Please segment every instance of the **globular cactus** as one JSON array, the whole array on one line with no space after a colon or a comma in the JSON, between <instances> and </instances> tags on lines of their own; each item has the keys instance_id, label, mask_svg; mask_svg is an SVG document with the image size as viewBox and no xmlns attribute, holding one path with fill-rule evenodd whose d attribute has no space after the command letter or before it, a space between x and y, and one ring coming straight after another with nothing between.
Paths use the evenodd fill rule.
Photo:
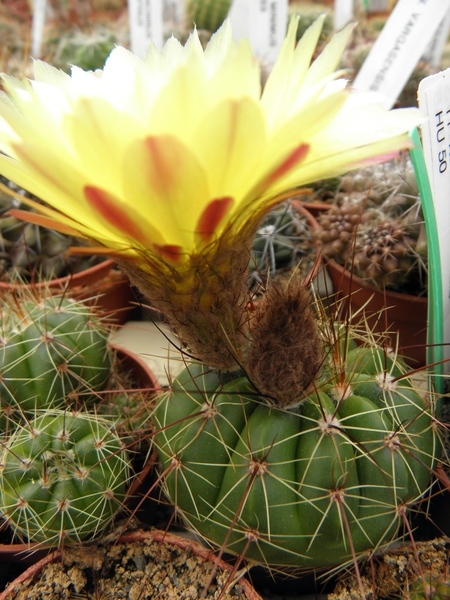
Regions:
<instances>
[{"instance_id":1,"label":"globular cactus","mask_svg":"<svg viewBox=\"0 0 450 600\"><path fill-rule=\"evenodd\" d=\"M358 170L343 177L334 196L335 203L317 219L321 228L315 234L321 245L324 256L332 259L352 270L354 274L375 287L420 295L427 289L427 248L425 228L414 173L410 161L402 158L386 164Z\"/></svg>"},{"instance_id":2,"label":"globular cactus","mask_svg":"<svg viewBox=\"0 0 450 600\"><path fill-rule=\"evenodd\" d=\"M0 299L1 319L0 358L0 426L5 427L4 420L10 410L17 410L24 413L40 408L63 407L73 404L79 406L93 399L107 384L111 366L111 360L107 343L108 329L93 309L80 302L61 296L44 295L35 297L32 292L24 291L21 296L5 295Z\"/></svg>"},{"instance_id":3,"label":"globular cactus","mask_svg":"<svg viewBox=\"0 0 450 600\"><path fill-rule=\"evenodd\" d=\"M58 545L79 541L99 533L109 523L116 512L120 509L129 476L129 461L120 439L109 422L88 413L71 413L64 411L45 411L17 430L4 445L1 463L0 502L0 513L20 538L46 545Z\"/></svg>"},{"instance_id":4,"label":"globular cactus","mask_svg":"<svg viewBox=\"0 0 450 600\"><path fill-rule=\"evenodd\" d=\"M354 272L366 280L382 288L393 289L399 289L407 283L418 262L417 255L415 251L415 240L409 235L408 228L398 219L381 218L378 222L361 227L358 233L354 251Z\"/></svg>"},{"instance_id":5,"label":"globular cactus","mask_svg":"<svg viewBox=\"0 0 450 600\"><path fill-rule=\"evenodd\" d=\"M189 27L193 24L199 29L203 29L214 33L222 24L226 18L231 5L231 0L189 0L186 6L186 19Z\"/></svg>"},{"instance_id":6,"label":"globular cactus","mask_svg":"<svg viewBox=\"0 0 450 600\"><path fill-rule=\"evenodd\" d=\"M47 42L50 52L53 45L57 45L50 56L50 60L53 65L69 73L72 65L77 66L86 71L100 69L102 69L106 60L113 49L118 42L116 35L111 31L101 27L96 27L87 32L79 30L74 30L69 33L65 33L57 35L54 40L50 39Z\"/></svg>"},{"instance_id":7,"label":"globular cactus","mask_svg":"<svg viewBox=\"0 0 450 600\"><path fill-rule=\"evenodd\" d=\"M305 377L304 393L292 403L280 402L270 394L261 394L242 373L218 373L200 364L191 364L174 381L170 391L160 397L154 416L157 433L155 439L165 477L165 489L176 509L190 527L224 550L263 564L313 569L346 563L389 542L397 536L408 510L427 490L439 443L434 422L432 397L418 393L401 360L387 351L362 324L351 329L349 323L336 323L322 311L317 319L319 347L323 348L321 367L303 365ZM283 353L279 351L268 361L279 360L273 367L275 379L284 361Z\"/></svg>"},{"instance_id":8,"label":"globular cactus","mask_svg":"<svg viewBox=\"0 0 450 600\"><path fill-rule=\"evenodd\" d=\"M268 277L274 278L276 274L298 267L303 271L309 271L315 259L315 250L312 231L305 217L288 202L281 205L269 213L261 224L254 238L249 266L249 273L250 287L254 282L261 283Z\"/></svg>"}]
</instances>

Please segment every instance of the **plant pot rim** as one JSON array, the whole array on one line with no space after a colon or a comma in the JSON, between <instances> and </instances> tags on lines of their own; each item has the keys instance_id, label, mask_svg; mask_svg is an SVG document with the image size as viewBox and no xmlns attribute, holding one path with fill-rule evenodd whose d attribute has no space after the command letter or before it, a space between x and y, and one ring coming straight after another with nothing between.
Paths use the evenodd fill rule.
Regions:
<instances>
[{"instance_id":1,"label":"plant pot rim","mask_svg":"<svg viewBox=\"0 0 450 600\"><path fill-rule=\"evenodd\" d=\"M154 540L158 543L166 543L177 547L183 550L190 551L204 560L213 562L218 567L222 570L232 574L232 566L227 563L214 554L212 550L205 547L198 542L169 532L154 529L148 531L138 530L121 535L114 544L125 544L135 542L142 542L148 539ZM31 566L27 569L6 587L4 591L0 593L0 600L8 600L8 599L16 586L23 583L28 579L34 577L47 565L61 559L62 554L62 550L56 550L46 556ZM249 581L242 576L235 582L242 586L244 592L248 600L262 600L261 596L258 594Z\"/></svg>"},{"instance_id":2,"label":"plant pot rim","mask_svg":"<svg viewBox=\"0 0 450 600\"><path fill-rule=\"evenodd\" d=\"M62 277L53 279L40 281L35 283L18 283L0 282L0 290L7 291L5 290L16 291L24 288L32 290L35 289L40 290L47 289L56 290L72 289L77 287L94 283L107 276L110 271L116 264L114 260L110 259L106 259L99 263L79 272Z\"/></svg>"},{"instance_id":3,"label":"plant pot rim","mask_svg":"<svg viewBox=\"0 0 450 600\"><path fill-rule=\"evenodd\" d=\"M333 259L328 258L324 256L325 265L334 269L342 273L342 276L348 281L350 281L357 285L351 292L356 292L361 288L367 289L374 294L381 294L387 298L403 302L406 301L425 305L429 302L427 296L415 296L410 294L397 292L392 290L382 290L366 282L356 275L351 273L348 269L338 263Z\"/></svg>"}]
</instances>

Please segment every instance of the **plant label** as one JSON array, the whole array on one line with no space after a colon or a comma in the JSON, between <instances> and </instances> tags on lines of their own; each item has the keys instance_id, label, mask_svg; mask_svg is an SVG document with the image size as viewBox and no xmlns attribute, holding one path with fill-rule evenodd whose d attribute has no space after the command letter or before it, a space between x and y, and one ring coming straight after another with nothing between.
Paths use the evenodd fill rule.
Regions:
<instances>
[{"instance_id":1,"label":"plant label","mask_svg":"<svg viewBox=\"0 0 450 600\"><path fill-rule=\"evenodd\" d=\"M449 200L450 196L450 69L424 79L419 86L419 106L429 119L422 124L422 140L424 156L431 188L437 229L437 239L440 267L440 273L430 272L431 277L440 275L442 288L442 301L443 339L444 343L450 344L450 206ZM450 346L444 346L444 358L450 358ZM429 238L429 244L436 244L435 240ZM450 363L446 363L446 370L450 371Z\"/></svg>"},{"instance_id":2,"label":"plant label","mask_svg":"<svg viewBox=\"0 0 450 600\"><path fill-rule=\"evenodd\" d=\"M450 7L445 16L440 23L422 58L428 62L432 67L436 68L440 65L445 44L448 38L450 31Z\"/></svg>"},{"instance_id":3,"label":"plant label","mask_svg":"<svg viewBox=\"0 0 450 600\"><path fill-rule=\"evenodd\" d=\"M249 38L254 54L270 67L275 61L286 34L288 4L288 0L234 0L229 13L233 29L233 37L237 40L244 38Z\"/></svg>"},{"instance_id":4,"label":"plant label","mask_svg":"<svg viewBox=\"0 0 450 600\"><path fill-rule=\"evenodd\" d=\"M449 0L399 0L352 84L355 90L379 92L385 97L383 104L388 109L392 107L419 60L424 53L429 43L449 9Z\"/></svg>"},{"instance_id":5,"label":"plant label","mask_svg":"<svg viewBox=\"0 0 450 600\"><path fill-rule=\"evenodd\" d=\"M34 0L33 7L32 27L31 36L31 47L30 51L32 58L41 58L41 53L42 43L44 26L45 26L47 2L46 0Z\"/></svg>"},{"instance_id":6,"label":"plant label","mask_svg":"<svg viewBox=\"0 0 450 600\"><path fill-rule=\"evenodd\" d=\"M161 49L163 44L163 11L162 0L128 0L130 31L130 43L132 52L141 58L145 58L150 42L153 42L158 49Z\"/></svg>"},{"instance_id":7,"label":"plant label","mask_svg":"<svg viewBox=\"0 0 450 600\"><path fill-rule=\"evenodd\" d=\"M354 18L354 0L335 0L334 7L334 27L335 31L339 31L346 25Z\"/></svg>"}]
</instances>

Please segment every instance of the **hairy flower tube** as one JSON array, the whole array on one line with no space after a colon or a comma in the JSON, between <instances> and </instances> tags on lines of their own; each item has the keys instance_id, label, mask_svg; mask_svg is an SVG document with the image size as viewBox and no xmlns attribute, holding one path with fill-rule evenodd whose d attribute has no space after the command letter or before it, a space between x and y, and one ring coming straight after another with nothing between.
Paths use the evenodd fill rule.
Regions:
<instances>
[{"instance_id":1,"label":"hairy flower tube","mask_svg":"<svg viewBox=\"0 0 450 600\"><path fill-rule=\"evenodd\" d=\"M296 46L297 17L292 19L275 67L261 91L260 70L247 41L234 43L228 20L203 50L195 30L183 47L175 38L169 39L160 53L153 45L144 61L120 46L113 50L102 71L85 72L74 66L70 76L38 60L35 64L35 80L22 82L4 74L0 110L0 172L44 201L46 205L30 202L40 215L21 215L27 219L87 239L93 248L83 250L112 255L156 308L160 308L196 357L219 369L244 361L247 344L247 268L251 241L261 219L292 188L388 157L409 144L408 131L422 120L418 108L385 111L375 95L351 92L337 67L351 32L350 27L335 35L318 58L310 65L324 19L319 17Z\"/></svg>"}]
</instances>

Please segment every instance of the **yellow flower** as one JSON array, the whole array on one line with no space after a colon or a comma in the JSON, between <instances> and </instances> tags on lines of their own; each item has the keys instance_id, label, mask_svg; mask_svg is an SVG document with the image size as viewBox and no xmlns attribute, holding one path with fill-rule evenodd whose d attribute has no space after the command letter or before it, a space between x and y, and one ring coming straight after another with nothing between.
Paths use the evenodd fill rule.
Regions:
<instances>
[{"instance_id":1,"label":"yellow flower","mask_svg":"<svg viewBox=\"0 0 450 600\"><path fill-rule=\"evenodd\" d=\"M408 144L407 132L419 121L416 109L386 112L369 95L349 93L336 79L335 70L350 33L350 28L335 36L321 56L308 68L323 22L318 19L294 50L297 19L293 19L279 58L261 96L259 70L247 43L234 44L229 23L225 23L203 52L196 31L183 48L176 39L170 39L160 54L153 46L144 62L123 48L115 48L101 72L85 72L74 66L71 77L39 61L35 65L35 82L20 82L5 76L3 81L9 96L3 96L0 108L0 172L47 202L54 210L40 211L103 246L132 256L156 253L171 262L187 261L192 253L199 253L231 225L236 232L265 213L282 191L350 169L369 157L397 150Z\"/></svg>"},{"instance_id":2,"label":"yellow flower","mask_svg":"<svg viewBox=\"0 0 450 600\"><path fill-rule=\"evenodd\" d=\"M142 289L147 278L159 293L144 291L169 314L168 295L179 311L201 310L206 314L216 313L229 341L245 304L245 263L252 236L260 219L288 189L343 172L378 156L409 146L408 132L422 119L416 108L386 112L374 95L351 92L336 69L352 28L337 34L310 67L324 18L315 21L296 47L297 18L292 19L277 62L261 94L260 70L247 42L234 43L229 22L225 23L203 51L195 31L184 47L172 37L160 53L152 46L144 62L120 46L112 52L101 72L85 72L74 66L70 76L42 62L35 62L35 80L22 82L4 75L5 94L0 97L0 172L47 203L35 206L43 217L24 217L85 238L97 245L96 251L113 254ZM239 306L228 327L223 324L222 313L232 305ZM242 279L239 285L226 280L230 270ZM236 287L233 298L223 292Z\"/></svg>"}]
</instances>

